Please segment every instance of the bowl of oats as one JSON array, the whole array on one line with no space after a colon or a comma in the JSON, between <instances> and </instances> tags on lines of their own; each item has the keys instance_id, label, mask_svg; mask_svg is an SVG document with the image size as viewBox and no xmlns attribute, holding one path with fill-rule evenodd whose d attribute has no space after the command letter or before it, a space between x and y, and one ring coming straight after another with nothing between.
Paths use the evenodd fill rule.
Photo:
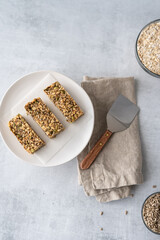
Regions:
<instances>
[{"instance_id":1,"label":"bowl of oats","mask_svg":"<svg viewBox=\"0 0 160 240\"><path fill-rule=\"evenodd\" d=\"M145 226L152 232L156 234L160 235L160 192L155 192L147 197L143 204L142 209L142 219L144 223Z\"/></svg>"},{"instance_id":2,"label":"bowl of oats","mask_svg":"<svg viewBox=\"0 0 160 240\"><path fill-rule=\"evenodd\" d=\"M143 69L148 73L155 77L160 78L160 18L149 23L145 26L142 29L138 35L136 42L136 57L138 62Z\"/></svg>"}]
</instances>

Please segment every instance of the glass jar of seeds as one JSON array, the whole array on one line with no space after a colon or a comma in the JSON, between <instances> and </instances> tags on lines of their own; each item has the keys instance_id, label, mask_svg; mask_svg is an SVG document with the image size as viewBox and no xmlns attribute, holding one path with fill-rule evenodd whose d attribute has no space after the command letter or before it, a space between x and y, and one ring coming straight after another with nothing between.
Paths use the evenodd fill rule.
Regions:
<instances>
[{"instance_id":1,"label":"glass jar of seeds","mask_svg":"<svg viewBox=\"0 0 160 240\"><path fill-rule=\"evenodd\" d=\"M144 202L142 208L142 218L145 225L150 231L156 234L159 234L160 236L160 192L158 192L151 194Z\"/></svg>"},{"instance_id":2,"label":"glass jar of seeds","mask_svg":"<svg viewBox=\"0 0 160 240\"><path fill-rule=\"evenodd\" d=\"M136 57L138 62L143 69L153 76L160 78L160 19L158 19L146 25L140 32L137 38L136 43Z\"/></svg>"}]
</instances>

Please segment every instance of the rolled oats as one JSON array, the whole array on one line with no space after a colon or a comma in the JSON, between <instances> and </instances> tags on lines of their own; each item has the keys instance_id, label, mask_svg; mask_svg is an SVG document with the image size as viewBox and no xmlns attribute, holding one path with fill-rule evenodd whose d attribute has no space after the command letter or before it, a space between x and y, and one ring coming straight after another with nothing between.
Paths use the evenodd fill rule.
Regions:
<instances>
[{"instance_id":1,"label":"rolled oats","mask_svg":"<svg viewBox=\"0 0 160 240\"><path fill-rule=\"evenodd\" d=\"M140 59L144 66L152 72L156 74L160 75L160 21L159 21L152 23L145 27L140 34L137 43L137 52Z\"/></svg>"}]
</instances>

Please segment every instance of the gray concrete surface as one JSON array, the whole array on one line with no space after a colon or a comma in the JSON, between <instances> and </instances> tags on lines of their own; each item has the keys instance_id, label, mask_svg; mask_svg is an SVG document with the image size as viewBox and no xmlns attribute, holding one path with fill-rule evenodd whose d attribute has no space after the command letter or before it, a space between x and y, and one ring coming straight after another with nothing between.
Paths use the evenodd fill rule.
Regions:
<instances>
[{"instance_id":1,"label":"gray concrete surface","mask_svg":"<svg viewBox=\"0 0 160 240\"><path fill-rule=\"evenodd\" d=\"M115 0L109 1L103 0L1 0L0 2L0 99L3 94L14 81L27 73L39 70L54 70L70 77L80 84L83 75L100 76L135 76L137 83L137 90L138 104L141 108L140 119L140 128L142 141L144 182L141 186L136 186L133 190L134 198L103 204L96 202L94 198L87 198L84 194L83 189L77 185L77 176L76 159L64 165L53 168L42 168L32 166L18 159L8 150L0 138L0 240L86 240L156 240L160 237L151 233L144 227L141 218L141 206L144 200L148 195L156 190L160 190L160 80L149 75L140 68L135 58L134 47L137 34L144 25L152 20L159 18L160 0L125 0L121 1ZM151 185L157 185L157 189L153 189ZM104 215L100 217L100 211L104 211ZM125 210L128 210L128 216L125 215ZM104 230L100 231L101 226Z\"/></svg>"}]
</instances>

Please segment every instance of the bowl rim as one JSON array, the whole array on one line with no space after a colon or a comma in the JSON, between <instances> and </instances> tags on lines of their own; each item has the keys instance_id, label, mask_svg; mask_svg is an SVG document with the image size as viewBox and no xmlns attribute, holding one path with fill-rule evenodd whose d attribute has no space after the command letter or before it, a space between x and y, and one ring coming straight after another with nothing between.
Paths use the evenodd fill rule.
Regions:
<instances>
[{"instance_id":1,"label":"bowl rim","mask_svg":"<svg viewBox=\"0 0 160 240\"><path fill-rule=\"evenodd\" d=\"M144 201L142 205L141 212L141 216L144 224L148 230L155 234L160 235L160 233L155 232L150 229L145 222L143 216L143 210L145 202L152 196L158 193L159 195L160 193L160 191L156 191L158 192L155 192L149 195Z\"/></svg>"},{"instance_id":2,"label":"bowl rim","mask_svg":"<svg viewBox=\"0 0 160 240\"><path fill-rule=\"evenodd\" d=\"M137 47L138 40L140 36L140 35L145 28L151 24L156 22L160 22L160 19L155 19L157 20L154 20L145 25L141 30L138 35L136 39L135 48L135 53L137 61L143 70L150 74L151 75L157 78L160 78L160 74L157 74L151 71L144 65L140 59L138 54Z\"/></svg>"}]
</instances>

